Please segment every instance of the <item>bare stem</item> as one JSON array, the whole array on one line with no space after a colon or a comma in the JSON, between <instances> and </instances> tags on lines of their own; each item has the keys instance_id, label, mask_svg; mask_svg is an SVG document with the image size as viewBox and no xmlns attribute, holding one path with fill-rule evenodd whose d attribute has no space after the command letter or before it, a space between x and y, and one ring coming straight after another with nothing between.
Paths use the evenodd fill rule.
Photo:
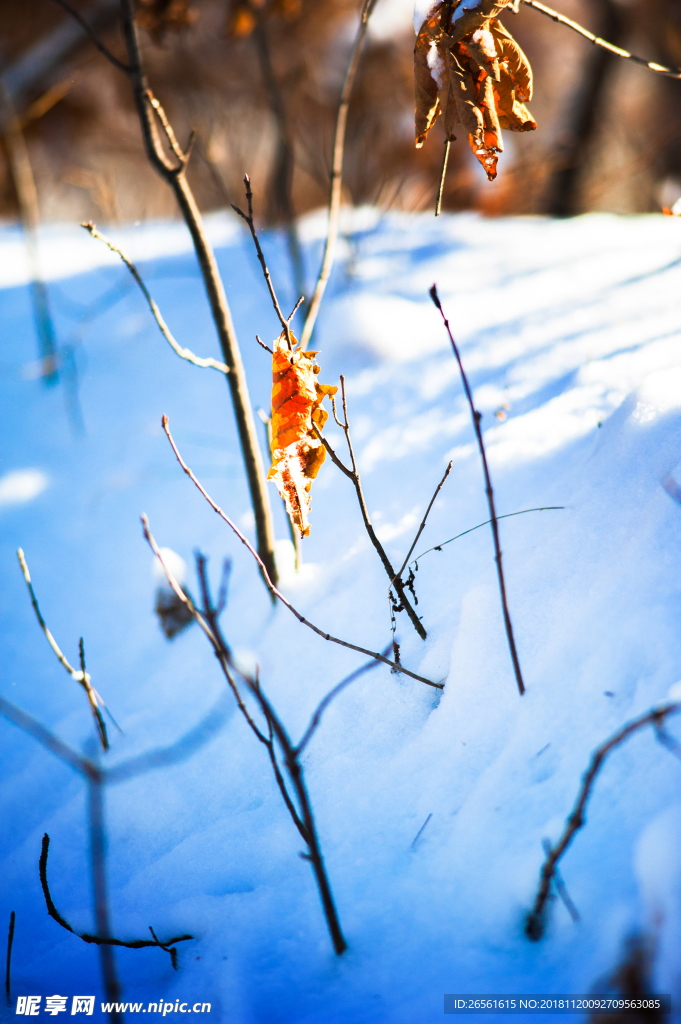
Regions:
<instances>
[{"instance_id":1,"label":"bare stem","mask_svg":"<svg viewBox=\"0 0 681 1024\"><path fill-rule=\"evenodd\" d=\"M417 555L413 562L418 562L424 555L434 551L440 551L444 546L485 526L491 524L491 519L483 522L447 540L424 551ZM496 517L497 521L519 515L537 511L554 510L563 510L565 506L547 506L523 510L513 513L506 514Z\"/></svg>"},{"instance_id":2,"label":"bare stem","mask_svg":"<svg viewBox=\"0 0 681 1024\"><path fill-rule=\"evenodd\" d=\"M452 139L453 138L448 138L445 142L443 161L435 210L435 216L438 217L441 212L443 193Z\"/></svg>"},{"instance_id":3,"label":"bare stem","mask_svg":"<svg viewBox=\"0 0 681 1024\"><path fill-rule=\"evenodd\" d=\"M14 936L16 915L14 910L12 910L10 916L8 934L6 965L6 973L5 982L6 1000L8 1007L11 1003L11 959Z\"/></svg>"},{"instance_id":4,"label":"bare stem","mask_svg":"<svg viewBox=\"0 0 681 1024\"><path fill-rule=\"evenodd\" d=\"M167 419L164 415L162 424L176 457L181 467L214 510L232 530L248 550L260 568L267 587L274 598L280 601L299 621L324 639L373 658L410 677L439 689L444 688L442 683L436 683L409 670L378 653L342 640L318 628L300 613L277 588L270 578L260 557L248 540L209 495L182 458L169 430ZM156 553L158 549L153 546L147 516L141 516L146 538ZM176 593L179 599L187 604L187 598L179 587Z\"/></svg>"},{"instance_id":5,"label":"bare stem","mask_svg":"<svg viewBox=\"0 0 681 1024\"><path fill-rule=\"evenodd\" d=\"M681 711L681 703L674 703L647 713L627 724L593 752L588 768L583 777L581 786L573 809L566 821L564 830L558 842L554 847L548 846L546 859L541 869L539 889L532 910L526 920L525 931L528 937L538 941L544 933L546 911L551 885L556 875L556 866L577 833L586 824L585 811L596 777L608 755L634 733L651 724L656 730L660 728L668 716L676 714Z\"/></svg>"},{"instance_id":6,"label":"bare stem","mask_svg":"<svg viewBox=\"0 0 681 1024\"><path fill-rule=\"evenodd\" d=\"M388 557L373 528L364 496L351 438L348 417L344 375L340 377L344 418L342 423L338 418L334 400L333 405L334 419L344 432L351 461L351 469L345 466L313 423L313 428L337 467L351 480L354 485L363 521L368 535L378 555L391 583L397 590L402 608L406 611L418 635L425 641L428 634L406 595L400 572L396 573Z\"/></svg>"},{"instance_id":7,"label":"bare stem","mask_svg":"<svg viewBox=\"0 0 681 1024\"><path fill-rule=\"evenodd\" d=\"M450 473L454 463L450 461L441 480L438 485L427 508L411 546L397 574L398 579L401 577L409 561L411 555L425 527L429 514L438 495Z\"/></svg>"},{"instance_id":8,"label":"bare stem","mask_svg":"<svg viewBox=\"0 0 681 1024\"><path fill-rule=\"evenodd\" d=\"M650 62L595 35L578 23L548 7L536 0L520 0L526 5L549 17L554 21L571 29L594 44L605 49L618 56L645 67L652 71L672 78L681 79L681 70L677 68L671 68L654 62Z\"/></svg>"},{"instance_id":9,"label":"bare stem","mask_svg":"<svg viewBox=\"0 0 681 1024\"><path fill-rule=\"evenodd\" d=\"M369 18L377 0L364 0L359 23L339 101L335 130L332 163L327 234L324 252L318 278L308 311L300 342L300 350L305 350L310 342L323 296L332 270L336 246L342 189L342 178L345 138L349 105Z\"/></svg>"},{"instance_id":10,"label":"bare stem","mask_svg":"<svg viewBox=\"0 0 681 1024\"><path fill-rule=\"evenodd\" d=\"M105 751L109 749L106 727L99 709L99 703L103 703L92 686L90 677L85 669L83 641L81 637L79 648L81 663L81 671L76 670L67 660L47 626L41 613L33 587L23 550L19 548L17 553L21 569L29 591L31 602L39 624L47 640L59 661L71 677L85 690L102 746Z\"/></svg>"},{"instance_id":11,"label":"bare stem","mask_svg":"<svg viewBox=\"0 0 681 1024\"><path fill-rule=\"evenodd\" d=\"M83 18L78 11L64 0L55 0L56 3L72 17L76 20L98 50L118 69L125 73L129 73L130 69L128 65L119 60L99 38L88 23Z\"/></svg>"},{"instance_id":12,"label":"bare stem","mask_svg":"<svg viewBox=\"0 0 681 1024\"><path fill-rule=\"evenodd\" d=\"M113 252L117 254L128 269L144 296L160 331L171 347L179 357L199 367L216 369L224 374L229 374L230 370L225 364L211 358L198 357L188 349L179 345L166 323L156 303L152 297L136 267L125 253L98 230L92 222L85 222L80 225L87 230L92 237L101 241Z\"/></svg>"},{"instance_id":13,"label":"bare stem","mask_svg":"<svg viewBox=\"0 0 681 1024\"><path fill-rule=\"evenodd\" d=\"M253 197L249 176L245 174L244 179L248 209L248 215L244 214L242 210L232 203L232 208L247 223L256 248L257 253L269 291L272 302L285 334L289 350L293 348L291 332L289 324L290 320L285 319L282 312L272 283L271 278L258 237L254 222L252 201Z\"/></svg>"},{"instance_id":14,"label":"bare stem","mask_svg":"<svg viewBox=\"0 0 681 1024\"><path fill-rule=\"evenodd\" d=\"M479 449L484 473L486 494L490 513L501 601L508 643L519 693L523 695L525 691L519 660L516 649L506 592L502 563L502 555L499 537L498 524L494 502L493 492L480 423L483 415L475 409L472 395L457 346L438 296L436 287L434 284L430 290L430 295L436 307L440 312L458 364L466 396L470 409Z\"/></svg>"}]
</instances>

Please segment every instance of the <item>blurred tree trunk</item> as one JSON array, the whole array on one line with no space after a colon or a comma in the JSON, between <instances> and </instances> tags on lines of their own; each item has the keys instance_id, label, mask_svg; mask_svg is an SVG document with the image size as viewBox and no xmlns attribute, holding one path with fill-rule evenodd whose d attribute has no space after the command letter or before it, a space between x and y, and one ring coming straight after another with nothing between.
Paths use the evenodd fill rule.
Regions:
<instances>
[{"instance_id":1,"label":"blurred tree trunk","mask_svg":"<svg viewBox=\"0 0 681 1024\"><path fill-rule=\"evenodd\" d=\"M572 97L571 106L566 116L566 123L555 155L556 164L547 188L546 213L557 217L573 216L581 211L580 198L580 186L584 170L597 135L609 74L619 58L600 47L594 46L582 67L580 79ZM592 5L597 15L597 24L591 31L610 42L621 45L625 34L625 20L618 4L613 0L592 0Z\"/></svg>"}]
</instances>

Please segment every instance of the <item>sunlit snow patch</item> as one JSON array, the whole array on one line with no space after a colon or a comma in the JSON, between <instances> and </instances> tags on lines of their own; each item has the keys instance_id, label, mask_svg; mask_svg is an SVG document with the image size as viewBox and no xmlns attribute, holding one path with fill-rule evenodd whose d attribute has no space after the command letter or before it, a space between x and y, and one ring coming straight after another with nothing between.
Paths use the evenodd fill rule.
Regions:
<instances>
[{"instance_id":1,"label":"sunlit snow patch","mask_svg":"<svg viewBox=\"0 0 681 1024\"><path fill-rule=\"evenodd\" d=\"M31 501L49 486L49 478L42 470L33 469L15 470L0 477L0 507L20 504Z\"/></svg>"}]
</instances>

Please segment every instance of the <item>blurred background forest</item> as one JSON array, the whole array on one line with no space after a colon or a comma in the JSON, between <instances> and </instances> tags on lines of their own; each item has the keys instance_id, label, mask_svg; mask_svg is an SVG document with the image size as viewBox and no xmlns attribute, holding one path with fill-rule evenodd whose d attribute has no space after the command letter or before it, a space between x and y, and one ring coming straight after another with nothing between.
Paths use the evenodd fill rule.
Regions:
<instances>
[{"instance_id":1,"label":"blurred background forest","mask_svg":"<svg viewBox=\"0 0 681 1024\"><path fill-rule=\"evenodd\" d=\"M327 204L336 107L358 18L359 0L138 0L150 85L165 107L182 143L193 127L198 133L188 175L202 211L242 200L244 171L251 175L260 213L273 225ZM535 77L535 96L530 106L539 130L522 135L506 133L498 180L490 185L462 139L452 147L443 208L480 211L489 215L544 213L563 215L595 210L631 213L658 211L681 195L681 81L667 79L612 56L525 6L517 16L509 11L504 20L530 58ZM0 168L0 217L16 220L19 164L11 159L17 124L22 132L36 185L41 221L133 221L177 215L172 193L147 164L128 79L101 56L69 15L53 0L1 0L3 82L0 111L4 143ZM433 207L444 150L440 123L420 152L414 149L412 0L377 0L350 108L344 172L344 201L409 212ZM653 61L681 65L681 0L556 0L557 9L600 35ZM72 0L76 7L117 55L124 55L115 0Z\"/></svg>"}]
</instances>

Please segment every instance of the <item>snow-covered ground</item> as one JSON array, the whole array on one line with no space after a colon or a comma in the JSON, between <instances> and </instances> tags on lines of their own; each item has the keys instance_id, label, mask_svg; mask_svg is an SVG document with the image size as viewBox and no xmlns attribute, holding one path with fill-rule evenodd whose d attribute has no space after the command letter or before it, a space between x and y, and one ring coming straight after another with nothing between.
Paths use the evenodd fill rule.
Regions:
<instances>
[{"instance_id":1,"label":"snow-covered ground","mask_svg":"<svg viewBox=\"0 0 681 1024\"><path fill-rule=\"evenodd\" d=\"M479 458L455 362L427 289L436 281L481 410L499 515L542 506L564 507L505 519L500 524L510 606L528 693L518 696L503 628L489 526L419 558L416 586L427 642L400 615L398 633L405 665L447 685L441 692L379 667L356 681L332 703L304 756L307 782L348 951L338 959L331 948L312 873L273 779L269 761L231 702L222 727L189 759L106 790L111 929L121 939L192 934L179 948L179 972L160 949L115 950L125 1001L212 1002L211 1019L238 1024L425 1024L442 1018L444 993L583 993L609 990L636 937L650 945L650 990L681 1000L681 765L648 728L614 751L596 781L585 824L559 866L579 921L555 899L544 939L530 943L522 929L535 895L545 840L558 840L593 749L629 720L677 693L681 669L681 363L681 224L675 218L591 216L565 221L388 215L364 209L349 217L317 337L323 384L346 375L351 423L371 515L392 559L401 562L447 460L455 463L415 553L431 548L488 519ZM58 387L39 381L22 238L10 227L0 231L2 446L0 466L2 694L75 748L94 756L93 728L84 693L57 662L35 620L15 555L23 547L47 624L73 664L83 635L89 672L124 733L111 729L110 764L175 742L223 699L225 685L209 646L195 625L168 643L153 612L155 579L138 517L145 510L157 540L186 559L194 593L193 549L209 554L216 587L222 557L234 560L224 630L244 665L260 664L262 685L295 740L323 695L364 659L313 636L282 607L273 608L248 554L183 475L160 428L164 412L186 459L222 507L252 536L252 521L226 385L219 373L186 365L168 349L124 267L77 227L46 228L41 249L60 343L68 355ZM0 930L16 910L12 994L102 994L98 953L47 917L38 871L42 834L51 835L49 877L55 905L75 928L93 932L85 783L75 772L14 725L0 718ZM280 500L273 493L285 593L317 625L364 647L381 650L390 639L387 578L363 530L351 484L327 461L312 489L312 532L296 577ZM187 235L179 225L149 225L110 232L134 257L179 342L202 355L220 356ZM268 407L271 364L253 336L272 340L277 327L250 243L231 216L209 218L239 335L254 404ZM283 241L270 234L263 241L284 306L293 305ZM308 271L317 266L324 226L321 215L302 224Z\"/></svg>"}]
</instances>

